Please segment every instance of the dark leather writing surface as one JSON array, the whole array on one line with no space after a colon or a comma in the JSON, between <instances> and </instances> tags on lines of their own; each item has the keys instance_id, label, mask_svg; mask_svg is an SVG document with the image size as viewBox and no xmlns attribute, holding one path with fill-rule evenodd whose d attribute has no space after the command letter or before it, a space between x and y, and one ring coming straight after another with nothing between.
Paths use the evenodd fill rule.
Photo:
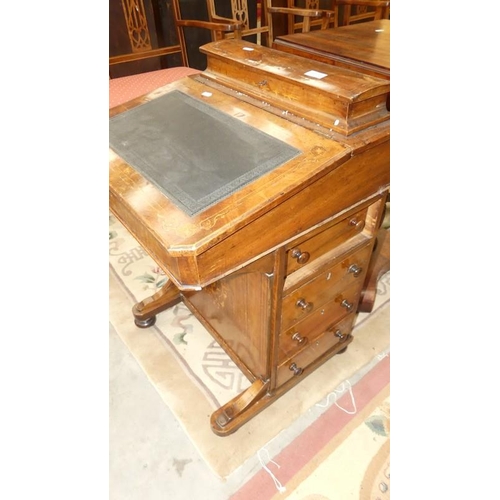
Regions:
<instances>
[{"instance_id":1,"label":"dark leather writing surface","mask_svg":"<svg viewBox=\"0 0 500 500\"><path fill-rule=\"evenodd\" d=\"M122 158L164 193L173 202L190 216L196 215L259 177L300 154L299 150L201 101L176 90L110 118L109 135L110 147Z\"/></svg>"}]
</instances>

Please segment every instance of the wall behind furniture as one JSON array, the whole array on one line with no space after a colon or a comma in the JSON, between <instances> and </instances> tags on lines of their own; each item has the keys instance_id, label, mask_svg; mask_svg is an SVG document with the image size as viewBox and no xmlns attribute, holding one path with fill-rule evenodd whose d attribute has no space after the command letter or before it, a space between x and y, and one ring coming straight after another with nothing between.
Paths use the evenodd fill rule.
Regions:
<instances>
[{"instance_id":1,"label":"wall behind furniture","mask_svg":"<svg viewBox=\"0 0 500 500\"><path fill-rule=\"evenodd\" d=\"M109 75L112 78L182 65L180 52L173 14L172 0L109 0L109 56L110 60ZM186 39L190 56L191 66L200 69L204 69L205 59L199 52L198 47L210 41L210 32L203 30L193 30L186 34ZM183 18L208 20L205 0L182 0Z\"/></svg>"},{"instance_id":2,"label":"wall behind furniture","mask_svg":"<svg viewBox=\"0 0 500 500\"><path fill-rule=\"evenodd\" d=\"M172 0L109 0L109 77L113 78L182 65L173 12ZM206 56L199 52L199 47L211 41L211 36L208 30L193 28L185 31L186 43L191 67L202 70L206 68ZM181 0L182 19L208 20L206 0ZM231 17L230 0L216 0L216 9L219 16ZM257 8L257 0L248 0L250 23L254 24ZM284 25L275 27L276 34L282 34L284 29ZM273 5L286 5L286 0L274 0Z\"/></svg>"}]
</instances>

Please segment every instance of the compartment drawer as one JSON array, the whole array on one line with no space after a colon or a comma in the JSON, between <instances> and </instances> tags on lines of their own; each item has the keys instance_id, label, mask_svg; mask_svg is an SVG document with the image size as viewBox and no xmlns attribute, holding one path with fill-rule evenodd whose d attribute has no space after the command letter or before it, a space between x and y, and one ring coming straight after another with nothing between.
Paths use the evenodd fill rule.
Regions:
<instances>
[{"instance_id":1,"label":"compartment drawer","mask_svg":"<svg viewBox=\"0 0 500 500\"><path fill-rule=\"evenodd\" d=\"M303 374L303 370L310 364L320 357L330 349L346 338L351 332L355 314L351 313L333 327L323 333L307 346L293 356L289 357L278 366L277 381L277 386L280 386L294 376L299 377ZM336 334L339 330L343 336L341 340Z\"/></svg>"},{"instance_id":2,"label":"compartment drawer","mask_svg":"<svg viewBox=\"0 0 500 500\"><path fill-rule=\"evenodd\" d=\"M364 229L367 212L367 207L312 237L306 237L296 240L291 244L286 246L287 254L287 276L306 264L313 261L324 254L358 234Z\"/></svg>"},{"instance_id":3,"label":"compartment drawer","mask_svg":"<svg viewBox=\"0 0 500 500\"><path fill-rule=\"evenodd\" d=\"M368 246L344 259L335 265L317 275L312 279L283 297L282 308L282 331L290 327L295 323L302 320L335 297L335 295L353 284L358 288L362 286L372 248Z\"/></svg>"},{"instance_id":4,"label":"compartment drawer","mask_svg":"<svg viewBox=\"0 0 500 500\"><path fill-rule=\"evenodd\" d=\"M346 308L340 306L339 302L331 301L321 307L301 321L295 324L290 328L280 334L279 343L279 361L280 363L296 353L313 342L318 336L327 331L331 331L335 328L335 333L337 329L336 324L350 312Z\"/></svg>"}]
</instances>

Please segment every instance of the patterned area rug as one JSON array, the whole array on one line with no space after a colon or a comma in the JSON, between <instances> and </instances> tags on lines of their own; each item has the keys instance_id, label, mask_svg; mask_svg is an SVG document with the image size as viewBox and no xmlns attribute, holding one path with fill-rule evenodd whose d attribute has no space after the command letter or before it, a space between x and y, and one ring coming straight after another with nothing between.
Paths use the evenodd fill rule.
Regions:
<instances>
[{"instance_id":1,"label":"patterned area rug","mask_svg":"<svg viewBox=\"0 0 500 500\"><path fill-rule=\"evenodd\" d=\"M389 500L390 496L390 405L389 388L390 362L388 354L347 393L332 404L324 414L315 421L260 471L256 474L232 496L230 500L275 500L287 498L301 500L332 500L336 499Z\"/></svg>"},{"instance_id":2,"label":"patterned area rug","mask_svg":"<svg viewBox=\"0 0 500 500\"><path fill-rule=\"evenodd\" d=\"M110 321L157 391L175 415L206 462L217 475L223 478L228 476L316 404L324 400L333 409L338 407L331 400L331 394L335 400L344 392L343 398L353 393L348 390L364 374L379 364L389 349L389 304L390 278L388 274L381 279L373 313L359 314L354 331L354 339L345 353L329 360L295 387L233 434L223 438L215 435L211 430L209 421L211 413L250 385L248 381L202 325L182 303L159 314L155 325L145 330L135 327L131 310L135 303L153 294L165 283L166 279L160 269L130 234L114 217L110 215L109 244L110 273L109 280L110 298L109 311Z\"/></svg>"}]
</instances>

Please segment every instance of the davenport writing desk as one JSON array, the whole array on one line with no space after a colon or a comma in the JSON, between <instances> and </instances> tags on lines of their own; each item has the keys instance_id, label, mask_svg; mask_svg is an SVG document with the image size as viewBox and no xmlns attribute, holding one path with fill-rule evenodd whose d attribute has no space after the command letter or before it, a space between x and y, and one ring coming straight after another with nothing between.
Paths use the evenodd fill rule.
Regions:
<instances>
[{"instance_id":1,"label":"davenport writing desk","mask_svg":"<svg viewBox=\"0 0 500 500\"><path fill-rule=\"evenodd\" d=\"M385 79L390 80L390 20L383 19L344 26L332 29L311 31L307 33L297 33L276 38L273 47L279 50L338 66L348 68L363 73ZM371 312L375 300L378 278L390 269L390 231L381 227L377 236L376 252L372 257L360 300L358 304L358 312ZM386 104L390 109L390 95Z\"/></svg>"},{"instance_id":2,"label":"davenport writing desk","mask_svg":"<svg viewBox=\"0 0 500 500\"><path fill-rule=\"evenodd\" d=\"M306 33L299 33L277 37L273 44L273 48L319 61L350 69L385 79L390 79L390 20L383 19L323 30L317 30Z\"/></svg>"},{"instance_id":3,"label":"davenport writing desk","mask_svg":"<svg viewBox=\"0 0 500 500\"><path fill-rule=\"evenodd\" d=\"M163 310L183 300L251 382L250 387L211 414L211 429L221 437L232 433L327 360L346 349L352 339L351 333L365 273L389 188L390 121L386 105L389 82L238 40L221 40L201 47L208 59L207 69L202 74L186 77L110 111L110 154L109 169L110 209L164 270L170 281L158 292L133 307L135 324L147 328Z\"/></svg>"}]
</instances>

